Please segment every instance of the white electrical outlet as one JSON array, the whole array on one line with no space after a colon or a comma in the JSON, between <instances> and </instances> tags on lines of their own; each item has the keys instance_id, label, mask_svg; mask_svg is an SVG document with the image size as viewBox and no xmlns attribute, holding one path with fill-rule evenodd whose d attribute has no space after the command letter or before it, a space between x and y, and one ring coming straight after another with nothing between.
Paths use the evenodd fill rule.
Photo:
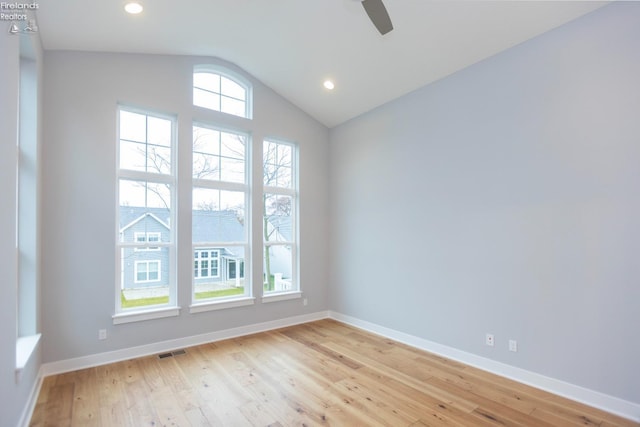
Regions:
<instances>
[{"instance_id":1,"label":"white electrical outlet","mask_svg":"<svg viewBox=\"0 0 640 427\"><path fill-rule=\"evenodd\" d=\"M494 346L494 335L492 334L487 333L485 338L485 342L487 346Z\"/></svg>"},{"instance_id":2,"label":"white electrical outlet","mask_svg":"<svg viewBox=\"0 0 640 427\"><path fill-rule=\"evenodd\" d=\"M509 344L508 342L509 347L509 351L513 352L517 352L518 351L517 342L516 340L509 340Z\"/></svg>"},{"instance_id":3,"label":"white electrical outlet","mask_svg":"<svg viewBox=\"0 0 640 427\"><path fill-rule=\"evenodd\" d=\"M106 329L100 329L98 333L98 339L101 340L106 340L107 338L107 333Z\"/></svg>"},{"instance_id":4,"label":"white electrical outlet","mask_svg":"<svg viewBox=\"0 0 640 427\"><path fill-rule=\"evenodd\" d=\"M305 298L303 300L303 305L306 306L308 305L308 300L309 299Z\"/></svg>"}]
</instances>

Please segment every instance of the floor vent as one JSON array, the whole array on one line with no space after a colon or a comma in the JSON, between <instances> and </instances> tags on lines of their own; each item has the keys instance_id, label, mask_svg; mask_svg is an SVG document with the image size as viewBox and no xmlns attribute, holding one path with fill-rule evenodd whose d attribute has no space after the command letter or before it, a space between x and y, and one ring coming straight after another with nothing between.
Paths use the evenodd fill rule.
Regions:
<instances>
[{"instance_id":1,"label":"floor vent","mask_svg":"<svg viewBox=\"0 0 640 427\"><path fill-rule=\"evenodd\" d=\"M182 355L186 354L186 350L182 349L171 352L163 353L162 354L158 354L158 358L161 359Z\"/></svg>"}]
</instances>

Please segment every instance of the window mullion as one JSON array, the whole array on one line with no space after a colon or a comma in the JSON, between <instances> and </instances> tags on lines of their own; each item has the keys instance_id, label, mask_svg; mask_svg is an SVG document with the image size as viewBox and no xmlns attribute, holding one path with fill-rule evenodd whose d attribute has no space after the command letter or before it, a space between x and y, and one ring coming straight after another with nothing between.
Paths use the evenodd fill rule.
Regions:
<instances>
[{"instance_id":1,"label":"window mullion","mask_svg":"<svg viewBox=\"0 0 640 427\"><path fill-rule=\"evenodd\" d=\"M193 187L225 190L242 192L246 192L248 190L248 186L246 184L218 181L203 179L193 179Z\"/></svg>"},{"instance_id":2,"label":"window mullion","mask_svg":"<svg viewBox=\"0 0 640 427\"><path fill-rule=\"evenodd\" d=\"M174 175L168 175L148 172L127 170L122 170L122 169L118 171L118 177L122 179L127 179L139 181L147 181L164 184L174 184L175 180Z\"/></svg>"}]
</instances>

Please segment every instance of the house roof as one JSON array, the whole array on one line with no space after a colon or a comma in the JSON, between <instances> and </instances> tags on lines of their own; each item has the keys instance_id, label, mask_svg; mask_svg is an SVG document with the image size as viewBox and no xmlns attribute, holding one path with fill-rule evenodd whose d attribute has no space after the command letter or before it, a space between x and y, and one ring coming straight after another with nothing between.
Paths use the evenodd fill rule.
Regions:
<instances>
[{"instance_id":1,"label":"house roof","mask_svg":"<svg viewBox=\"0 0 640 427\"><path fill-rule=\"evenodd\" d=\"M201 210L193 212L192 221L193 239L194 243L205 242L240 242L244 240L244 226L239 220L235 212L230 210L218 211ZM170 214L167 209L159 208L125 207L120 207L120 228L121 233L137 224L144 218L150 218L168 229L170 222ZM270 216L269 221L273 228L277 229L281 240L292 241L292 222L290 216ZM229 254L242 255L242 251L238 249L229 249Z\"/></svg>"},{"instance_id":2,"label":"house roof","mask_svg":"<svg viewBox=\"0 0 640 427\"><path fill-rule=\"evenodd\" d=\"M226 210L228 211L194 211L192 217L192 221L193 239L194 243L201 242L239 242L244 240L244 227L240 222L235 212Z\"/></svg>"},{"instance_id":3,"label":"house roof","mask_svg":"<svg viewBox=\"0 0 640 427\"><path fill-rule=\"evenodd\" d=\"M228 210L224 211L206 211L195 211L192 218L193 242L239 242L244 240L244 228L238 219L236 213ZM169 228L170 220L170 214L169 210L161 208L125 207L120 207L120 230L123 231L133 226L138 223L144 218L151 218L159 223L164 227Z\"/></svg>"},{"instance_id":4,"label":"house roof","mask_svg":"<svg viewBox=\"0 0 640 427\"><path fill-rule=\"evenodd\" d=\"M149 212L138 212L138 217L131 220L127 220L123 221L121 220L121 224L126 224L120 228L120 231L123 232L127 229L132 227L136 224L143 220L143 219L148 217L153 219L164 227L168 229L169 227L168 220L163 220L159 218L156 214ZM127 213L131 215L136 215L136 212L130 211ZM123 218L122 212L121 214L121 219Z\"/></svg>"}]
</instances>

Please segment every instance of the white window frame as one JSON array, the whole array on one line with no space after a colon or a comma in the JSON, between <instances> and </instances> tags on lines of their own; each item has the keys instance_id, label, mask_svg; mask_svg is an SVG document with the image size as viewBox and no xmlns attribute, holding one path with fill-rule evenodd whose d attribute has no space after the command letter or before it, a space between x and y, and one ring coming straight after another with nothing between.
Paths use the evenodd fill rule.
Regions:
<instances>
[{"instance_id":1,"label":"white window frame","mask_svg":"<svg viewBox=\"0 0 640 427\"><path fill-rule=\"evenodd\" d=\"M116 196L115 200L116 216L116 250L115 257L116 261L115 302L115 313L113 317L114 324L118 324L163 317L176 316L180 313L177 303L176 256L176 213L177 187L176 183L177 159L177 120L174 115L164 114L148 109L142 109L119 104L116 113L117 120L116 145ZM146 182L154 184L167 185L170 190L171 197L169 209L171 227L169 231L167 241L163 241L143 244L135 241L129 242L123 242L120 228L120 183L123 180ZM139 114L171 121L171 162L170 173L162 173L124 169L120 168L120 111ZM121 303L122 280L123 269L121 252L127 248L135 250L161 250L166 247L168 251L168 277L169 301L165 304L136 307L123 309ZM146 283L137 281L137 272L134 265L134 283ZM146 260L140 260L136 262L146 262ZM159 278L161 274L159 269Z\"/></svg>"},{"instance_id":2,"label":"white window frame","mask_svg":"<svg viewBox=\"0 0 640 427\"><path fill-rule=\"evenodd\" d=\"M244 115L237 115L222 110L222 99L226 98L238 101L242 100L223 93L221 86L217 92L214 88L196 87L195 80L192 85L192 97L195 90L202 90L219 96L220 100L218 108L210 108L198 105L192 100L193 106L203 108L251 120L253 111L253 89L252 85L247 79L236 73L224 67L211 65L196 65L192 74L201 73L207 73L219 76L221 79L225 78L230 80L242 87L245 91L245 102Z\"/></svg>"},{"instance_id":3,"label":"white window frame","mask_svg":"<svg viewBox=\"0 0 640 427\"><path fill-rule=\"evenodd\" d=\"M226 132L241 135L245 138L244 177L243 183L201 178L192 178L192 189L204 189L244 192L244 240L236 242L213 241L209 242L192 242L192 256L198 251L213 248L223 248L240 247L244 249L245 272L244 293L240 295L213 298L200 300L196 300L196 280L201 278L196 278L194 273L195 269L195 256L192 261L192 287L191 292L192 300L189 312L193 313L254 304L251 277L246 271L251 271L251 248L250 241L252 220L250 198L251 167L252 163L251 140L251 135L243 131L201 122L193 121L192 127L200 127L214 130L220 132ZM220 252L218 265L219 279L222 266L222 252Z\"/></svg>"},{"instance_id":4,"label":"white window frame","mask_svg":"<svg viewBox=\"0 0 640 427\"><path fill-rule=\"evenodd\" d=\"M298 225L298 210L299 199L298 195L299 157L299 148L298 144L286 141L276 138L264 138L262 154L264 157L264 145L269 143L289 146L292 150L291 163L291 187L283 187L263 184L263 195L262 218L264 218L265 211L264 200L264 195L269 194L282 195L291 197L292 201L291 210L291 241L265 241L264 219L262 222L263 252L274 246L290 246L292 259L291 288L286 290L278 291L265 291L263 285L263 302L273 302L288 299L301 297L301 291L299 277L299 253L298 248L299 244ZM262 162L263 168L262 172L264 176L264 168L266 164L266 158ZM263 254L263 277L264 275L264 252Z\"/></svg>"},{"instance_id":5,"label":"white window frame","mask_svg":"<svg viewBox=\"0 0 640 427\"><path fill-rule=\"evenodd\" d=\"M160 282L162 281L161 266L162 265L161 260L142 260L134 262L134 283L147 283ZM152 264L157 264L157 273L158 275L157 279L152 279L154 280L149 279L150 270L149 267ZM143 280L138 280L138 275L140 271L140 265L146 265L146 273L147 279Z\"/></svg>"}]
</instances>

